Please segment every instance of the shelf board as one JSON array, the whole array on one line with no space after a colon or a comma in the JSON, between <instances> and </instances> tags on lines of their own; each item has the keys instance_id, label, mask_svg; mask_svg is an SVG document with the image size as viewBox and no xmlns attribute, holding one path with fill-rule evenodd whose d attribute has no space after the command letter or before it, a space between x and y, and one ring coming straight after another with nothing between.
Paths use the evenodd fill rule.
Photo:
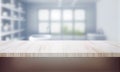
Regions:
<instances>
[{"instance_id":1,"label":"shelf board","mask_svg":"<svg viewBox=\"0 0 120 72\"><path fill-rule=\"evenodd\" d=\"M24 11L16 8L12 8L13 11L20 13L26 13Z\"/></svg>"},{"instance_id":2,"label":"shelf board","mask_svg":"<svg viewBox=\"0 0 120 72\"><path fill-rule=\"evenodd\" d=\"M21 32L25 30L23 29L19 29L21 30L16 30L12 32L14 33Z\"/></svg>"},{"instance_id":3,"label":"shelf board","mask_svg":"<svg viewBox=\"0 0 120 72\"><path fill-rule=\"evenodd\" d=\"M25 19L20 17L18 18L14 18L14 20L23 21L25 21Z\"/></svg>"},{"instance_id":4,"label":"shelf board","mask_svg":"<svg viewBox=\"0 0 120 72\"><path fill-rule=\"evenodd\" d=\"M9 5L1 4L1 7L9 9L11 9L11 5L7 6Z\"/></svg>"},{"instance_id":5,"label":"shelf board","mask_svg":"<svg viewBox=\"0 0 120 72\"><path fill-rule=\"evenodd\" d=\"M22 29L18 30L12 31L1 33L1 36L9 35L20 32L24 31L24 29Z\"/></svg>"},{"instance_id":6,"label":"shelf board","mask_svg":"<svg viewBox=\"0 0 120 72\"><path fill-rule=\"evenodd\" d=\"M12 34L12 32L10 31L8 32L1 33L1 36L5 36L6 35Z\"/></svg>"},{"instance_id":7,"label":"shelf board","mask_svg":"<svg viewBox=\"0 0 120 72\"><path fill-rule=\"evenodd\" d=\"M1 16L1 19L11 20L13 18L8 16L7 18L7 16L5 17L6 16Z\"/></svg>"},{"instance_id":8,"label":"shelf board","mask_svg":"<svg viewBox=\"0 0 120 72\"><path fill-rule=\"evenodd\" d=\"M13 11L23 14L26 12L22 10L21 10L18 8L13 7L10 5L1 4L1 7L6 8Z\"/></svg>"},{"instance_id":9,"label":"shelf board","mask_svg":"<svg viewBox=\"0 0 120 72\"><path fill-rule=\"evenodd\" d=\"M13 17L9 17L1 16L1 19L12 20L21 21L25 21L25 19L21 18Z\"/></svg>"}]
</instances>

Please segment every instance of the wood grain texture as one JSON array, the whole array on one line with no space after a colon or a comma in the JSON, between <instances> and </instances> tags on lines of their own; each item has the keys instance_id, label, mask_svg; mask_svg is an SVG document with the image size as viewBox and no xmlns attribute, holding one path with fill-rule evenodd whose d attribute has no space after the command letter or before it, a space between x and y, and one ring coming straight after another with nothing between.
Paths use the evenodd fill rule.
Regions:
<instances>
[{"instance_id":1,"label":"wood grain texture","mask_svg":"<svg viewBox=\"0 0 120 72\"><path fill-rule=\"evenodd\" d=\"M50 41L46 40L44 41L13 41L7 42L9 41L0 42L0 57L120 57L120 43L116 42L102 41Z\"/></svg>"}]
</instances>

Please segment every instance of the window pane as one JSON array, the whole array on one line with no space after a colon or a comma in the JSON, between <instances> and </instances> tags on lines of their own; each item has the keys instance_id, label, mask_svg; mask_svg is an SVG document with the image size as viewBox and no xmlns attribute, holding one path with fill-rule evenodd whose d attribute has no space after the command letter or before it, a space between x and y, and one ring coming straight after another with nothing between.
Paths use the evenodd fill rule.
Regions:
<instances>
[{"instance_id":1,"label":"window pane","mask_svg":"<svg viewBox=\"0 0 120 72\"><path fill-rule=\"evenodd\" d=\"M39 20L49 20L49 10L39 10Z\"/></svg>"},{"instance_id":2,"label":"window pane","mask_svg":"<svg viewBox=\"0 0 120 72\"><path fill-rule=\"evenodd\" d=\"M56 34L60 34L61 32L61 23L57 22L53 23L51 23L51 33Z\"/></svg>"},{"instance_id":3,"label":"window pane","mask_svg":"<svg viewBox=\"0 0 120 72\"><path fill-rule=\"evenodd\" d=\"M75 10L75 18L76 22L78 20L85 20L85 10Z\"/></svg>"},{"instance_id":4,"label":"window pane","mask_svg":"<svg viewBox=\"0 0 120 72\"><path fill-rule=\"evenodd\" d=\"M73 17L72 10L63 10L63 20L67 21L71 21Z\"/></svg>"},{"instance_id":5,"label":"window pane","mask_svg":"<svg viewBox=\"0 0 120 72\"><path fill-rule=\"evenodd\" d=\"M80 36L85 34L85 23L75 23L75 29L74 33L75 35L79 35Z\"/></svg>"},{"instance_id":6,"label":"window pane","mask_svg":"<svg viewBox=\"0 0 120 72\"><path fill-rule=\"evenodd\" d=\"M64 34L68 35L73 34L73 26L71 22L69 23L63 23L63 28L62 26L63 31L63 35Z\"/></svg>"},{"instance_id":7,"label":"window pane","mask_svg":"<svg viewBox=\"0 0 120 72\"><path fill-rule=\"evenodd\" d=\"M61 19L61 11L56 9L57 10L52 10L51 13L51 20L58 21L62 20Z\"/></svg>"},{"instance_id":8,"label":"window pane","mask_svg":"<svg viewBox=\"0 0 120 72\"><path fill-rule=\"evenodd\" d=\"M39 25L39 32L42 33L49 33L49 23L45 22L41 22Z\"/></svg>"}]
</instances>

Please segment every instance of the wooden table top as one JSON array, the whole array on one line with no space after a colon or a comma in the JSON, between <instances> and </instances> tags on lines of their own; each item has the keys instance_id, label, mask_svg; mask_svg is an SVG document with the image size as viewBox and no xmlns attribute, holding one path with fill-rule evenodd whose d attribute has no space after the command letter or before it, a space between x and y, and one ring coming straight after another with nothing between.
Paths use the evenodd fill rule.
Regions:
<instances>
[{"instance_id":1,"label":"wooden table top","mask_svg":"<svg viewBox=\"0 0 120 72\"><path fill-rule=\"evenodd\" d=\"M0 42L0 57L120 57L120 43L118 42L102 41L49 41L45 40L47 41L6 41L8 42L4 41Z\"/></svg>"}]
</instances>

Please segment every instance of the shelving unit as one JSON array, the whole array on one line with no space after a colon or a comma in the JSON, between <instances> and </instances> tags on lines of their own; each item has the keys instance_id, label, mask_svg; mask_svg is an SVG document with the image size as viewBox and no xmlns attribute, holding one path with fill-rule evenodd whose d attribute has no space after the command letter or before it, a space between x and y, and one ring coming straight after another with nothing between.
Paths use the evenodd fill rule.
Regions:
<instances>
[{"instance_id":1,"label":"shelving unit","mask_svg":"<svg viewBox=\"0 0 120 72\"><path fill-rule=\"evenodd\" d=\"M25 15L24 4L18 0L0 0L0 15L1 13L0 18L0 40L23 40L25 38L23 34L24 30L25 30L24 26L25 22Z\"/></svg>"}]
</instances>

